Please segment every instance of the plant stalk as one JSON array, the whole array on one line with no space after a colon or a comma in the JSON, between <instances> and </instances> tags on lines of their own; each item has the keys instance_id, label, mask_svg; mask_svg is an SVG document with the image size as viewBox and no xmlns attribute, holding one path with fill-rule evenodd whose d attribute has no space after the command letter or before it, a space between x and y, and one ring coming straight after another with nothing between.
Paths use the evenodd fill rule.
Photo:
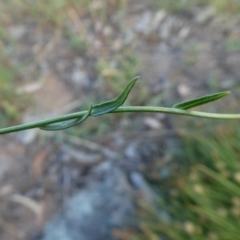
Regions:
<instances>
[{"instance_id":1,"label":"plant stalk","mask_svg":"<svg viewBox=\"0 0 240 240\"><path fill-rule=\"evenodd\" d=\"M153 112L162 113L173 114L204 118L215 119L222 119L235 120L240 119L240 114L228 114L210 113L195 111L184 110L173 108L160 107L144 106L123 106L109 113L137 112ZM74 120L82 116L88 112L86 111L82 111L78 112L64 115L57 117L39 121L34 122L15 126L0 129L0 134L5 134L34 128L38 128L42 126L54 123L62 122L68 120Z\"/></svg>"}]
</instances>

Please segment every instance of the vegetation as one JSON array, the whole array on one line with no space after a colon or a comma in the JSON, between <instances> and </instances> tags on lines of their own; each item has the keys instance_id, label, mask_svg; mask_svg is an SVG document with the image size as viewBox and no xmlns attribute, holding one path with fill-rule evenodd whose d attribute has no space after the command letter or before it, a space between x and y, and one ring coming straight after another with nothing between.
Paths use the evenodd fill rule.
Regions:
<instances>
[{"instance_id":1,"label":"vegetation","mask_svg":"<svg viewBox=\"0 0 240 240\"><path fill-rule=\"evenodd\" d=\"M0 109L0 113L1 123L2 125L6 125L7 123L16 121L19 118L21 109L24 109L24 105L28 102L26 96L23 96L18 94L13 86L16 77L12 67L7 67L4 63L0 61L0 104L1 102Z\"/></svg>"},{"instance_id":2,"label":"vegetation","mask_svg":"<svg viewBox=\"0 0 240 240\"><path fill-rule=\"evenodd\" d=\"M217 240L238 239L240 232L240 171L239 156L240 132L237 125L226 126L219 123L216 127L211 126L211 130L204 131L202 135L195 131L182 133L184 138L182 146L183 150L182 159L181 163L171 164L171 173L168 179L153 178L149 176L156 194L155 208L142 204L139 212L140 224L140 232L133 233L130 231L124 233L122 239L140 240L141 239L162 239L183 240L188 239L201 240L206 239ZM161 213L167 210L168 216L163 217Z\"/></svg>"},{"instance_id":3,"label":"vegetation","mask_svg":"<svg viewBox=\"0 0 240 240\"><path fill-rule=\"evenodd\" d=\"M65 0L54 1L46 0L37 0L32 2L20 0L9 0L0 2L0 7L2 11L0 18L0 47L1 51L0 66L0 78L1 94L5 100L1 102L1 118L7 120L2 122L2 126L7 124L11 120L19 118L23 104L18 104L23 102L24 96L19 96L11 86L19 80L19 74L29 63L30 59L24 63L14 63L9 57L6 48L6 43L10 44L13 49L19 44L11 38L6 30L7 26L12 23L23 20L27 16L31 18L36 24L53 28L59 32L62 36L67 38L71 47L85 57L90 53L93 43L89 39L88 35L92 30L93 26L88 27L83 23L86 17L91 19L92 23L100 22L104 26L108 26L108 20L106 16L114 12L121 13L121 20L113 24L119 33L124 33L124 17L127 5L127 0L88 1L84 0L73 0L69 1ZM113 94L117 93L118 89L127 84L127 80L137 73L139 65L139 60L137 55L132 51L130 46L125 47L118 50L109 47L115 40L115 36L108 34L106 29L106 34L102 36L104 47L95 52L95 69L97 74L101 80L101 84L104 90L106 84L110 88ZM210 4L220 10L237 12L240 8L240 3L232 0L206 0L202 1L198 0L167 1L163 0L159 0L157 3L159 7L171 10L176 10L183 9L198 5L206 4ZM233 50L240 48L237 40L226 42L226 48ZM139 90L143 93L138 95L145 99L138 100L140 103L147 101L144 87L141 86ZM34 75L36 75L35 69L28 69L30 72L35 70ZM54 12L58 12L58 14L51 14ZM6 67L6 59L8 63ZM129 49L126 52L125 48Z\"/></svg>"},{"instance_id":4,"label":"vegetation","mask_svg":"<svg viewBox=\"0 0 240 240\"><path fill-rule=\"evenodd\" d=\"M53 131L66 129L78 125L84 121L90 116L94 116L94 117L110 113L133 112L158 112L172 114L191 116L197 117L217 119L240 119L240 114L220 114L201 112L191 111L187 111L191 108L205 104L210 102L215 101L229 94L229 92L222 92L209 95L188 101L176 104L171 108L148 106L130 106L120 107L125 101L136 82L139 77L134 77L130 82L123 91L116 99L95 105L90 104L89 109L85 111L78 112L54 118L31 123L0 129L0 134L6 134L12 132L20 131L28 129L37 128L48 131Z\"/></svg>"},{"instance_id":5,"label":"vegetation","mask_svg":"<svg viewBox=\"0 0 240 240\"><path fill-rule=\"evenodd\" d=\"M86 62L91 61L91 72L94 72L94 78L100 80L101 85L101 89L110 88L112 94L116 93L119 88L126 84L130 76L136 75L138 66L138 59L135 54L131 51L131 41L124 45L120 42L116 48L112 47L113 43L119 39L123 38L125 30L124 18L127 0L102 0L98 1L74 0L54 0L56 1L46 0L27 1L19 0L10 0L0 2L0 7L2 11L0 18L0 48L1 52L0 63L0 91L1 95L5 100L0 102L1 115L1 119L7 119L1 122L2 126L9 124L9 119L20 117L19 113L22 109L23 96L19 96L16 92L16 88L12 88L12 84L18 84L28 80L24 78L25 73L35 79L39 79L39 73L30 63L35 62L38 57L26 56L29 58L19 63L15 56L10 56L8 49L12 49L16 50L20 47L22 43L11 38L8 32L8 27L17 22L22 22L26 21L26 17L33 25L42 29L50 29L60 38L67 39L70 47L77 54L85 59ZM109 23L108 15L119 15L119 21ZM94 36L97 22L102 30ZM102 47L96 48L98 38L101 38ZM111 34L116 31L119 35ZM92 51L97 48L93 56ZM97 96L92 96L94 101Z\"/></svg>"},{"instance_id":6,"label":"vegetation","mask_svg":"<svg viewBox=\"0 0 240 240\"><path fill-rule=\"evenodd\" d=\"M228 13L238 13L240 9L240 3L239 1L231 0L182 0L178 1L172 0L159 0L157 3L160 8L162 8L166 9L170 11L174 11L185 10L192 7L197 6L208 6L206 5L212 6L218 10L218 11Z\"/></svg>"}]
</instances>

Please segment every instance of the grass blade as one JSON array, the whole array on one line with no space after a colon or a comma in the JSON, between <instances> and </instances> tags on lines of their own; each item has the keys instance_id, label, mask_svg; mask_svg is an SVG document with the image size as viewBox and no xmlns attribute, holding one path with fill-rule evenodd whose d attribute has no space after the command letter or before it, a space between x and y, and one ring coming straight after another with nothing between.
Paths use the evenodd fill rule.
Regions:
<instances>
[{"instance_id":1,"label":"grass blade","mask_svg":"<svg viewBox=\"0 0 240 240\"><path fill-rule=\"evenodd\" d=\"M188 101L187 101L180 103L174 105L173 108L176 108L180 109L185 110L201 105L214 101L215 101L229 94L231 92L227 91L225 92L221 92L209 95L208 95L198 98Z\"/></svg>"},{"instance_id":2,"label":"grass blade","mask_svg":"<svg viewBox=\"0 0 240 240\"><path fill-rule=\"evenodd\" d=\"M222 217L218 216L215 210L213 209L199 207L193 206L191 206L190 209L202 216L205 217L220 227L227 230L232 231L232 233L233 233L235 229L234 226Z\"/></svg>"},{"instance_id":3,"label":"grass blade","mask_svg":"<svg viewBox=\"0 0 240 240\"><path fill-rule=\"evenodd\" d=\"M238 185L227 179L220 174L210 169L203 165L199 165L198 168L199 170L207 175L219 183L224 187L228 191L233 193L234 195L239 196L240 196L240 187Z\"/></svg>"},{"instance_id":4,"label":"grass blade","mask_svg":"<svg viewBox=\"0 0 240 240\"><path fill-rule=\"evenodd\" d=\"M119 107L124 103L128 96L128 95L133 87L135 83L139 78L140 77L136 77L132 79L130 83L126 86L124 90L116 99L109 101L96 105L93 106L92 115L92 116L96 116L105 114L110 112L113 111Z\"/></svg>"}]
</instances>

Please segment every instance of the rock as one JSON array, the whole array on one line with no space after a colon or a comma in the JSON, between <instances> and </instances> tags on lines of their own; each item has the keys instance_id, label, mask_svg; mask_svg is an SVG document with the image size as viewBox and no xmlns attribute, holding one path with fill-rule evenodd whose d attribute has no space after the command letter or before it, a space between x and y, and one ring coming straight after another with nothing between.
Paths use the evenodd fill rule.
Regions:
<instances>
[{"instance_id":1,"label":"rock","mask_svg":"<svg viewBox=\"0 0 240 240\"><path fill-rule=\"evenodd\" d=\"M100 10L104 8L104 3L100 0L96 0L92 2L89 6L89 8L93 11L95 11Z\"/></svg>"},{"instance_id":2,"label":"rock","mask_svg":"<svg viewBox=\"0 0 240 240\"><path fill-rule=\"evenodd\" d=\"M145 119L144 117L144 121L143 119L145 125L152 129L154 129L158 130L162 128L163 127L161 123L162 122L159 122L156 118L150 117L146 117Z\"/></svg>"},{"instance_id":3,"label":"rock","mask_svg":"<svg viewBox=\"0 0 240 240\"><path fill-rule=\"evenodd\" d=\"M226 90L233 89L236 84L237 86L237 80L234 78L230 77L230 78L223 79L225 80L220 83L221 88L226 89Z\"/></svg>"},{"instance_id":4,"label":"rock","mask_svg":"<svg viewBox=\"0 0 240 240\"><path fill-rule=\"evenodd\" d=\"M130 178L131 182L136 189L141 192L143 200L144 200L149 203L152 203L153 199L153 192L150 187L149 187L142 174L138 172L135 171L130 174Z\"/></svg>"},{"instance_id":5,"label":"rock","mask_svg":"<svg viewBox=\"0 0 240 240\"><path fill-rule=\"evenodd\" d=\"M174 22L174 18L173 20L170 16L169 19L168 17L160 27L159 30L158 35L160 38L161 39L165 40L169 38L171 36L171 32L173 27Z\"/></svg>"},{"instance_id":6,"label":"rock","mask_svg":"<svg viewBox=\"0 0 240 240\"><path fill-rule=\"evenodd\" d=\"M109 161L105 161L101 163L96 166L93 170L94 174L98 176L100 175L101 177L104 173L105 174L111 170L112 166L111 162Z\"/></svg>"},{"instance_id":7,"label":"rock","mask_svg":"<svg viewBox=\"0 0 240 240\"><path fill-rule=\"evenodd\" d=\"M209 7L205 9L204 9L197 14L195 20L198 24L205 24L211 20L216 14L216 12L215 8Z\"/></svg>"},{"instance_id":8,"label":"rock","mask_svg":"<svg viewBox=\"0 0 240 240\"><path fill-rule=\"evenodd\" d=\"M178 85L177 90L179 94L181 97L185 97L189 96L189 95L191 91L190 87L188 86L187 85L187 84L182 83Z\"/></svg>"},{"instance_id":9,"label":"rock","mask_svg":"<svg viewBox=\"0 0 240 240\"><path fill-rule=\"evenodd\" d=\"M133 41L135 37L135 36L132 30L131 29L127 29L124 34L124 37L123 42L126 46L127 45L133 42Z\"/></svg>"},{"instance_id":10,"label":"rock","mask_svg":"<svg viewBox=\"0 0 240 240\"><path fill-rule=\"evenodd\" d=\"M103 34L105 37L109 37L113 35L113 30L111 26L105 26L103 30Z\"/></svg>"},{"instance_id":11,"label":"rock","mask_svg":"<svg viewBox=\"0 0 240 240\"><path fill-rule=\"evenodd\" d=\"M179 36L181 39L185 39L189 36L190 32L190 27L183 27L179 32Z\"/></svg>"},{"instance_id":12,"label":"rock","mask_svg":"<svg viewBox=\"0 0 240 240\"><path fill-rule=\"evenodd\" d=\"M34 81L36 82L27 83L27 84L23 86L17 87L16 92L19 94L29 94L34 93L40 90L43 86L43 81Z\"/></svg>"},{"instance_id":13,"label":"rock","mask_svg":"<svg viewBox=\"0 0 240 240\"><path fill-rule=\"evenodd\" d=\"M44 76L50 75L50 71L49 64L48 65L47 61L43 60L38 62L40 63L38 64L39 66L40 72L41 70L41 75Z\"/></svg>"},{"instance_id":14,"label":"rock","mask_svg":"<svg viewBox=\"0 0 240 240\"><path fill-rule=\"evenodd\" d=\"M159 37L158 34L158 29L161 24L165 19L167 17L167 13L163 10L160 11L156 13L155 14L150 11L148 11L144 12L137 22L134 27L135 32L142 34L148 38L151 39L156 39Z\"/></svg>"},{"instance_id":15,"label":"rock","mask_svg":"<svg viewBox=\"0 0 240 240\"><path fill-rule=\"evenodd\" d=\"M100 161L101 163L102 158L101 154L95 153L86 153L82 151L76 149L66 144L62 144L61 147L61 148L67 159L71 159L76 162L83 166L92 166L98 164Z\"/></svg>"},{"instance_id":16,"label":"rock","mask_svg":"<svg viewBox=\"0 0 240 240\"><path fill-rule=\"evenodd\" d=\"M80 85L84 87L88 87L90 85L90 81L88 76L86 72L81 69L77 67L74 67L72 71L72 80L75 84Z\"/></svg>"},{"instance_id":17,"label":"rock","mask_svg":"<svg viewBox=\"0 0 240 240\"><path fill-rule=\"evenodd\" d=\"M15 40L20 40L24 35L27 31L27 30L26 26L22 25L12 25L14 26L10 26L8 30L11 37Z\"/></svg>"},{"instance_id":18,"label":"rock","mask_svg":"<svg viewBox=\"0 0 240 240\"><path fill-rule=\"evenodd\" d=\"M153 13L149 11L145 11L147 12L144 12L141 16L137 21L137 22L134 27L134 30L138 33L146 34L153 18Z\"/></svg>"},{"instance_id":19,"label":"rock","mask_svg":"<svg viewBox=\"0 0 240 240\"><path fill-rule=\"evenodd\" d=\"M54 239L63 240L99 240L103 239L110 240L115 239L112 234L112 231L116 228L120 228L124 226L126 219L130 217L134 212L132 190L128 183L124 174L119 169L112 167L111 169L107 170L101 182L95 183L89 187L78 192L67 201L62 211L55 216L46 226L44 232L42 240L50 240Z\"/></svg>"},{"instance_id":20,"label":"rock","mask_svg":"<svg viewBox=\"0 0 240 240\"><path fill-rule=\"evenodd\" d=\"M161 10L157 12L154 17L150 27L154 30L156 30L159 26L165 19L167 16L167 12L163 10Z\"/></svg>"},{"instance_id":21,"label":"rock","mask_svg":"<svg viewBox=\"0 0 240 240\"><path fill-rule=\"evenodd\" d=\"M17 141L18 141L23 144L25 145L29 145L30 144L35 140L38 135L39 131L36 127L35 129L31 129L23 131L18 132L16 135Z\"/></svg>"},{"instance_id":22,"label":"rock","mask_svg":"<svg viewBox=\"0 0 240 240\"><path fill-rule=\"evenodd\" d=\"M136 159L134 158L138 157L138 153L137 144L135 142L131 142L133 143L130 143L127 147L125 151L125 156L130 159Z\"/></svg>"},{"instance_id":23,"label":"rock","mask_svg":"<svg viewBox=\"0 0 240 240\"><path fill-rule=\"evenodd\" d=\"M11 158L7 156L6 157L4 156L2 157L1 155L0 160L0 180L3 181L4 179L5 174L9 172L10 172L10 171L12 167L11 163L13 162ZM0 191L1 193L1 189Z\"/></svg>"}]
</instances>

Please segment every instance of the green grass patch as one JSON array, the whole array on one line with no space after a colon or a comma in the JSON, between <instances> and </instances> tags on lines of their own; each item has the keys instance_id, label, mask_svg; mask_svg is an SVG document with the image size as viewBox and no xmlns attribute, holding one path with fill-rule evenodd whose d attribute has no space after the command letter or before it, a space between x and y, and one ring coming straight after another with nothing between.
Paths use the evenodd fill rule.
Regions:
<instances>
[{"instance_id":1,"label":"green grass patch","mask_svg":"<svg viewBox=\"0 0 240 240\"><path fill-rule=\"evenodd\" d=\"M230 39L226 40L225 45L225 49L230 52L232 52L239 51L240 49L240 39L238 38L234 39Z\"/></svg>"},{"instance_id":2,"label":"green grass patch","mask_svg":"<svg viewBox=\"0 0 240 240\"><path fill-rule=\"evenodd\" d=\"M167 10L173 12L190 8L194 6L196 6L200 4L205 3L205 1L199 0L181 0L177 1L173 0L158 0L156 2L159 8L162 8Z\"/></svg>"},{"instance_id":3,"label":"green grass patch","mask_svg":"<svg viewBox=\"0 0 240 240\"><path fill-rule=\"evenodd\" d=\"M184 10L186 10L193 7L200 6L211 6L215 8L220 12L231 13L238 13L240 10L240 3L239 1L231 0L181 0L177 1L173 0L158 0L156 2L159 8L162 8L167 10L173 12Z\"/></svg>"},{"instance_id":4,"label":"green grass patch","mask_svg":"<svg viewBox=\"0 0 240 240\"><path fill-rule=\"evenodd\" d=\"M0 60L0 113L1 123L0 121L1 126L5 126L10 123L13 122L19 118L21 114L20 113L25 107L26 102L27 104L27 99L25 96L21 96L16 93L16 89L14 86L14 82L16 75L14 69L5 65Z\"/></svg>"},{"instance_id":5,"label":"green grass patch","mask_svg":"<svg viewBox=\"0 0 240 240\"><path fill-rule=\"evenodd\" d=\"M223 240L238 239L240 235L240 154L239 146L240 144L240 131L237 125L231 124L224 124L218 123L209 130L203 129L200 135L196 130L183 135L184 143L182 149L181 163L172 164L170 178L162 180L159 176L153 180L150 175L156 195L155 207L142 205L139 212L139 231L133 233L130 231L126 231L124 236L128 235L128 239L137 240L148 239L152 240L159 239L179 240L192 239L196 240L213 239ZM169 217L167 221L162 216L163 211L167 212Z\"/></svg>"}]
</instances>

